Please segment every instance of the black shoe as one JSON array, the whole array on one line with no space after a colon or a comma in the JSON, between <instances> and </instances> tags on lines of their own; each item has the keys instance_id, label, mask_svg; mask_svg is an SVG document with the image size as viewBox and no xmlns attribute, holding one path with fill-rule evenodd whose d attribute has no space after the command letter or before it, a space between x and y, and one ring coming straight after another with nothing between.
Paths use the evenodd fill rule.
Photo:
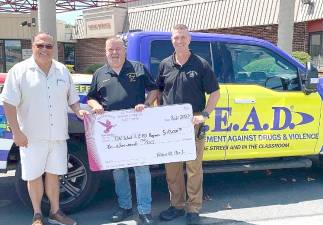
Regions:
<instances>
[{"instance_id":1,"label":"black shoe","mask_svg":"<svg viewBox=\"0 0 323 225\"><path fill-rule=\"evenodd\" d=\"M166 210L161 212L159 216L161 220L168 221L170 221L176 218L184 215L185 214L185 210L183 209L178 209L172 206L170 207Z\"/></svg>"},{"instance_id":2,"label":"black shoe","mask_svg":"<svg viewBox=\"0 0 323 225\"><path fill-rule=\"evenodd\" d=\"M119 207L117 211L113 213L112 217L112 221L114 222L118 222L122 221L127 218L133 215L133 213L132 208L128 209L124 209Z\"/></svg>"},{"instance_id":3,"label":"black shoe","mask_svg":"<svg viewBox=\"0 0 323 225\"><path fill-rule=\"evenodd\" d=\"M200 224L200 220L199 213L187 213L186 218L186 224L189 225L198 225Z\"/></svg>"},{"instance_id":4,"label":"black shoe","mask_svg":"<svg viewBox=\"0 0 323 225\"><path fill-rule=\"evenodd\" d=\"M141 221L141 225L150 225L155 224L155 223L151 215L152 214L139 214L139 218Z\"/></svg>"}]
</instances>

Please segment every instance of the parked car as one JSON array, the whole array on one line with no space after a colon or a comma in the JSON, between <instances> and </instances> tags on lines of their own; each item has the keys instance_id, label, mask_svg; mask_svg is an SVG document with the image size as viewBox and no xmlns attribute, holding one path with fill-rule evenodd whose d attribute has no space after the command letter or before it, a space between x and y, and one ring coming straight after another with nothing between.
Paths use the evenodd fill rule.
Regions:
<instances>
[{"instance_id":1,"label":"parked car","mask_svg":"<svg viewBox=\"0 0 323 225\"><path fill-rule=\"evenodd\" d=\"M226 35L206 33L192 33L192 41L190 47L192 51L206 59L213 68L220 83L221 98L207 122L205 139L204 168L205 173L303 167L310 167L312 163L308 156L319 156L322 150L323 142L322 88L317 91L318 79L317 70L310 65L306 68L289 55L267 41L244 36ZM70 139L68 143L69 155L68 173L61 177L61 208L65 211L73 211L86 205L90 201L97 191L102 173L91 172L88 165L83 125L74 115L70 113L69 122ZM156 78L160 61L174 52L170 39L171 34L163 32L134 32L122 36L127 43L127 55L128 59L142 62ZM11 133L4 115L2 105L0 105L0 169L4 172L9 168L16 168L16 187L18 195L25 203L29 202L25 184L20 178L20 169L18 149L13 143ZM86 96L91 80L91 75L80 75L74 74L73 79L81 98L82 105L86 108ZM150 167L154 174L160 174L163 169L163 165L154 165ZM44 198L44 206L48 206L48 201ZM4 82L4 75L1 75L0 82ZM323 84L320 79L319 88Z\"/></svg>"}]
</instances>

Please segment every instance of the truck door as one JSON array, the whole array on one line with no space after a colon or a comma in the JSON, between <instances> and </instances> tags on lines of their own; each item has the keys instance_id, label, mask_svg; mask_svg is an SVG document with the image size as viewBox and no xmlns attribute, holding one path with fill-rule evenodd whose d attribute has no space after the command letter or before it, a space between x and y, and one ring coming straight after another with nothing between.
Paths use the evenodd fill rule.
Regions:
<instances>
[{"instance_id":1,"label":"truck door","mask_svg":"<svg viewBox=\"0 0 323 225\"><path fill-rule=\"evenodd\" d=\"M226 159L261 158L268 157L291 156L313 154L319 135L319 120L321 108L321 99L317 93L305 95L302 89L297 67L272 50L259 46L243 44L223 43L218 44L231 53L232 61L233 77L226 86L228 93L228 108L216 108L217 118L215 122L217 124L212 132L221 132L225 129L228 133L226 140L227 146Z\"/></svg>"}]
</instances>

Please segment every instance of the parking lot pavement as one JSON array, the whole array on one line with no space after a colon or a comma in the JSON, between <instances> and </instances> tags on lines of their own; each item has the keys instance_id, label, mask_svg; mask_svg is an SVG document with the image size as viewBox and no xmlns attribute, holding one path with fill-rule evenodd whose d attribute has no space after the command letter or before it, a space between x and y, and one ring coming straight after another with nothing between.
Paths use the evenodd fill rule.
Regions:
<instances>
[{"instance_id":1,"label":"parking lot pavement","mask_svg":"<svg viewBox=\"0 0 323 225\"><path fill-rule=\"evenodd\" d=\"M323 218L323 172L315 169L296 169L292 170L279 170L269 173L264 171L244 173L233 173L206 175L204 181L205 198L204 205L201 215L201 225L208 225L317 225L322 224ZM77 220L79 225L138 225L136 215L121 223L110 223L110 218L113 212L117 207L114 191L113 182L109 181L103 181L100 189L89 206L71 216ZM8 174L0 177L0 225L26 225L30 224L31 216L32 212L21 204L15 192L12 175ZM158 214L168 207L168 192L164 177L157 177L153 179L153 216L158 220ZM168 222L158 221L159 225L185 225L185 217L181 217L173 221Z\"/></svg>"}]
</instances>

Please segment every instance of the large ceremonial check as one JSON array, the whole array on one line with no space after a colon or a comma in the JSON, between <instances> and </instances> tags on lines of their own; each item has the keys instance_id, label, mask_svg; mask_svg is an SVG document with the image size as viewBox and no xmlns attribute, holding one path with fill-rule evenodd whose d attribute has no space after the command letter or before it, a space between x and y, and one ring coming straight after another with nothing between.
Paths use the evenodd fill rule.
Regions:
<instances>
[{"instance_id":1,"label":"large ceremonial check","mask_svg":"<svg viewBox=\"0 0 323 225\"><path fill-rule=\"evenodd\" d=\"M194 127L192 123L192 108L190 104L176 105L146 108L141 112L137 112L132 109L126 110L110 111L100 115L94 114L86 115L84 119L85 132L90 169L96 171L112 169L165 163L172 162L194 160L196 157L196 152L194 131Z\"/></svg>"}]
</instances>

